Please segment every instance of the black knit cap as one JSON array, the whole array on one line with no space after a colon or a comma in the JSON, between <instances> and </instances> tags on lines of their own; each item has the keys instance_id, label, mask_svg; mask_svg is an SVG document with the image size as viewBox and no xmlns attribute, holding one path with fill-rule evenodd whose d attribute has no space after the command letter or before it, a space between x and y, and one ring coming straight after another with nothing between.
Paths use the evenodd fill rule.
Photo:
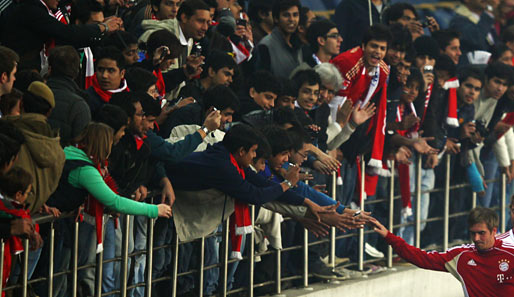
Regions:
<instances>
[{"instance_id":1,"label":"black knit cap","mask_svg":"<svg viewBox=\"0 0 514 297\"><path fill-rule=\"evenodd\" d=\"M436 59L439 55L439 47L437 41L433 38L429 36L421 36L414 41L414 45L416 52L416 56L426 55L432 58Z\"/></svg>"}]
</instances>

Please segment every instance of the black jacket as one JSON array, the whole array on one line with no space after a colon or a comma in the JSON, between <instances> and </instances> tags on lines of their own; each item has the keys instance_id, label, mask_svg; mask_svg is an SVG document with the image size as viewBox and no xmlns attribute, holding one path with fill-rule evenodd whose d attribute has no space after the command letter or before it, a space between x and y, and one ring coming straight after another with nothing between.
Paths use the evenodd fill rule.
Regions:
<instances>
[{"instance_id":1,"label":"black jacket","mask_svg":"<svg viewBox=\"0 0 514 297\"><path fill-rule=\"evenodd\" d=\"M60 130L61 144L64 147L72 138L76 137L81 133L91 120L91 115L89 107L86 101L87 99L87 93L79 88L77 84L70 78L62 76L51 76L47 82L47 84L54 93L55 101L55 108L53 109L48 121L52 128Z\"/></svg>"},{"instance_id":2,"label":"black jacket","mask_svg":"<svg viewBox=\"0 0 514 297\"><path fill-rule=\"evenodd\" d=\"M83 47L90 46L100 41L102 36L100 28L97 24L79 25L66 25L49 15L47 9L37 0L27 0L16 6L10 14L6 16L5 25L2 29L2 44L16 51L20 56L20 63L19 68L40 69L41 63L39 54L42 49L44 44L50 40L55 38L56 44L68 44L78 47Z\"/></svg>"}]
</instances>

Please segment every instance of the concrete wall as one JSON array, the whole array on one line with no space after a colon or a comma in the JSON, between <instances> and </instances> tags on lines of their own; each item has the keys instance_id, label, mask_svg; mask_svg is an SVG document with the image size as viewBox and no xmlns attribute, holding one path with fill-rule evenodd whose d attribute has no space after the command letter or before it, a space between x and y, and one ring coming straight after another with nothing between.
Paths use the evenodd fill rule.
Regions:
<instances>
[{"instance_id":1,"label":"concrete wall","mask_svg":"<svg viewBox=\"0 0 514 297\"><path fill-rule=\"evenodd\" d=\"M338 284L327 283L311 285L311 290L301 289L289 290L282 292L289 297L295 296L322 297L340 296L363 297L373 297L377 296L382 297L431 297L435 296L442 297L461 297L465 295L459 282L449 273L424 270L413 266L397 266L394 271L389 271L363 279L357 280L342 281Z\"/></svg>"}]
</instances>

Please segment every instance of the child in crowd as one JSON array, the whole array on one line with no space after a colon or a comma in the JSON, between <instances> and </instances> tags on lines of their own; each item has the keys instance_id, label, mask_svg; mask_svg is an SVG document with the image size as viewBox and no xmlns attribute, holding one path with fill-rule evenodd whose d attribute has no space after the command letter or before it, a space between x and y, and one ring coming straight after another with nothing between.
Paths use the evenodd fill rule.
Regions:
<instances>
[{"instance_id":1,"label":"child in crowd","mask_svg":"<svg viewBox=\"0 0 514 297\"><path fill-rule=\"evenodd\" d=\"M14 217L31 220L30 214L25 208L25 201L32 188L32 176L26 171L19 167L15 167L0 177L0 187L1 191L0 208L0 216ZM4 262L2 284L4 288L11 273L11 268L13 264L12 258L23 251L22 239L16 236L12 236L5 242ZM31 250L36 250L40 248L43 242L39 233L39 229L37 224L33 224L33 228L32 232L29 236L29 241ZM36 263L29 263L29 274L30 276Z\"/></svg>"}]
</instances>

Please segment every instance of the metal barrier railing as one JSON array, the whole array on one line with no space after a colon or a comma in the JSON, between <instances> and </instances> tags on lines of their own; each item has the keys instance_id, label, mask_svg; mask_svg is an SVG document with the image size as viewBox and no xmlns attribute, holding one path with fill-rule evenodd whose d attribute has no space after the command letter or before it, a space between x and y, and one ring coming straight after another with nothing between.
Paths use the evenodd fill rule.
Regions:
<instances>
[{"instance_id":1,"label":"metal barrier railing","mask_svg":"<svg viewBox=\"0 0 514 297\"><path fill-rule=\"evenodd\" d=\"M249 236L251 241L247 244L249 253L241 260L229 259L229 218L224 222L221 234L217 233L194 241L180 242L176 233L171 244L154 247L153 243L155 219L147 219L146 250L129 253L129 242L130 222L129 215L123 215L122 253L120 257L104 261L102 252L96 254L96 263L78 267L79 229L79 223L75 222L73 228L74 232L70 265L65 271L55 272L54 262L55 238L54 218L49 215L34 218L35 223L50 223L49 241L45 244L49 244L49 255L48 276L28 280L29 242L27 238L23 240L24 251L22 255L21 283L3 288L0 281L0 291L7 291L15 289L21 289L21 297L26 297L28 285L40 282L47 282L47 290L48 296L53 296L54 291L53 282L57 276L71 275L71 289L73 297L77 296L78 272L83 269L95 267L95 280L94 297L116 295L127 297L127 291L139 287L145 287L144 294L148 297L152 295L152 284L164 281L172 281L171 297L177 296L177 283L178 277L198 273L198 296L203 297L204 271L214 268L220 268L219 295L225 296L246 290L249 297L254 296L254 288L275 285L275 295L282 295L282 282L292 280L301 280L304 288L309 288L309 279L308 252L310 247L321 244L329 243L329 265L334 268L336 261L336 240L357 236L359 240L358 262L344 265L357 265L358 269L362 271L365 263L371 263L378 260L364 260L364 236L374 231L361 229L357 233L345 234L337 236L335 228L331 227L329 237L309 243L307 228L303 233L303 241L301 245L286 247L281 250L270 250L256 254L254 249L255 237L253 233ZM416 189L414 195L416 200L415 221L410 223L394 224L394 202L402 197L395 194L395 169L394 162L390 169L392 174L389 179L389 197L368 202L361 198L360 210L364 210L365 205L384 203L388 206L388 229L392 232L400 227L409 226L415 226L415 245L419 248L421 237L421 224L436 221L443 221L443 242L442 247L445 251L448 247L449 235L449 219L467 215L469 211L450 214L450 190L469 187L469 183L450 186L450 158L448 154L443 163L445 170L445 184L443 188L435 189L428 191L421 191L421 157L416 160ZM442 217L433 217L422 220L420 214L421 194L444 192L444 211ZM179 245L192 242L199 242L199 268L179 273L178 266ZM269 255L275 254L276 265L275 270L275 279L256 284L254 280L255 257ZM227 291L228 265L238 261L248 261L248 286ZM121 261L120 278L120 289L109 292L102 293L102 284L103 264L115 261ZM171 249L173 254L171 266L171 275L152 279L153 252L160 249ZM302 249L303 267L302 274L283 277L281 263L283 253ZM129 257L146 254L145 283L129 284L128 274L129 268ZM220 263L206 266L205 261L205 239L213 236L222 236ZM505 232L506 184L506 177L503 173L500 179L501 193L501 201L499 206L501 220L500 231ZM386 259L386 264L390 269L393 265L393 248L388 247ZM332 176L331 196L336 201L336 177L334 172ZM252 227L255 223L255 206L250 206ZM475 192L472 196L472 207L476 207L477 199ZM0 246L1 256L5 250L5 244L2 239ZM364 194L364 183L361 183L360 194ZM4 263L4 258L0 256L0 268ZM74 214L65 214L61 217L70 217ZM2 279L3 269L0 269L0 279ZM487 180L489 184L499 180ZM366 164L361 160L361 169ZM366 170L362 170L362 181Z\"/></svg>"}]
</instances>

